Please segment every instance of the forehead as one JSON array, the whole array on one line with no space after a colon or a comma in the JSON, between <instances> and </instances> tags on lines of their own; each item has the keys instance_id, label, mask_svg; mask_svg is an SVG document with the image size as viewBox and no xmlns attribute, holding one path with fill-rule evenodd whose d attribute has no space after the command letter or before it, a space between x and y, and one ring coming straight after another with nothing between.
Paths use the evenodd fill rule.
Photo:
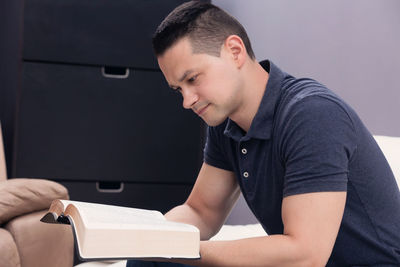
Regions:
<instances>
[{"instance_id":1,"label":"forehead","mask_svg":"<svg viewBox=\"0 0 400 267\"><path fill-rule=\"evenodd\" d=\"M166 50L162 55L157 58L160 68L166 77L168 81L168 79L177 79L177 77L184 74L186 72L198 68L203 63L202 57L207 56L204 54L194 54L192 48L191 44L188 38L183 38L178 40L175 44Z\"/></svg>"}]
</instances>

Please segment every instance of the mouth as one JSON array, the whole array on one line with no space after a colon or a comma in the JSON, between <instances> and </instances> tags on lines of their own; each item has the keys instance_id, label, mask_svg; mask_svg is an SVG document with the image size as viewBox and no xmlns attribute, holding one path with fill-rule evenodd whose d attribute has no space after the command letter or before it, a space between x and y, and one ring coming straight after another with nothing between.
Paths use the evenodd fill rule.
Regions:
<instances>
[{"instance_id":1,"label":"mouth","mask_svg":"<svg viewBox=\"0 0 400 267\"><path fill-rule=\"evenodd\" d=\"M208 105L202 106L203 107L197 109L197 108L194 109L196 114L199 116L201 116L206 110L209 106L211 104L206 104Z\"/></svg>"}]
</instances>

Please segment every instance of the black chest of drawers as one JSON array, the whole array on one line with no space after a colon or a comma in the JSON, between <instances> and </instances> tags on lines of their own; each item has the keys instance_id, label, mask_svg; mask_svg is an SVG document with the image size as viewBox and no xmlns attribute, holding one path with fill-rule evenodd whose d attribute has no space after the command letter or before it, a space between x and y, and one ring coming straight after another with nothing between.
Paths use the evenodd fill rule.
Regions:
<instances>
[{"instance_id":1,"label":"black chest of drawers","mask_svg":"<svg viewBox=\"0 0 400 267\"><path fill-rule=\"evenodd\" d=\"M64 1L42 0L26 0L24 4L20 84L17 92L13 156L13 176L18 177L48 178L64 184L69 190L71 199L155 209L165 211L185 200L191 189L202 161L202 151L205 127L201 120L189 111L183 110L180 97L174 94L168 87L152 53L151 37L155 29L168 12L184 1L146 0L74 0Z\"/></svg>"}]
</instances>

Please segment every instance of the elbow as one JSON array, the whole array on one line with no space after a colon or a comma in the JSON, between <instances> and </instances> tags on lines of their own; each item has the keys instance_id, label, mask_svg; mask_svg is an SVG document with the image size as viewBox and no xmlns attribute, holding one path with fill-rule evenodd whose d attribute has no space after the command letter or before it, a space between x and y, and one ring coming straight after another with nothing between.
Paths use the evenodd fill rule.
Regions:
<instances>
[{"instance_id":1,"label":"elbow","mask_svg":"<svg viewBox=\"0 0 400 267\"><path fill-rule=\"evenodd\" d=\"M290 266L297 267L325 267L327 262L328 261L322 260L320 259L322 258L315 256L307 256L303 255L302 257L297 258L297 260L293 261L291 265L290 263Z\"/></svg>"},{"instance_id":2,"label":"elbow","mask_svg":"<svg viewBox=\"0 0 400 267\"><path fill-rule=\"evenodd\" d=\"M300 243L302 244L296 243L294 251L293 249L294 255L293 259L291 266L302 267L324 267L327 263L332 251L325 250L318 246L311 246L308 244Z\"/></svg>"},{"instance_id":3,"label":"elbow","mask_svg":"<svg viewBox=\"0 0 400 267\"><path fill-rule=\"evenodd\" d=\"M201 233L201 237L200 235L201 240L208 240L214 237L218 234L222 227L222 225L215 225L212 227L208 227L204 229Z\"/></svg>"},{"instance_id":4,"label":"elbow","mask_svg":"<svg viewBox=\"0 0 400 267\"><path fill-rule=\"evenodd\" d=\"M308 259L307 259L302 266L307 267L325 267L327 263L327 261L325 260L321 260L321 258L317 257L312 257Z\"/></svg>"},{"instance_id":5,"label":"elbow","mask_svg":"<svg viewBox=\"0 0 400 267\"><path fill-rule=\"evenodd\" d=\"M321 253L320 251L309 251L308 253L303 250L303 251L302 255L299 255L299 257L297 261L293 266L312 267L322 267L326 266L329 257L325 257L325 253Z\"/></svg>"}]
</instances>

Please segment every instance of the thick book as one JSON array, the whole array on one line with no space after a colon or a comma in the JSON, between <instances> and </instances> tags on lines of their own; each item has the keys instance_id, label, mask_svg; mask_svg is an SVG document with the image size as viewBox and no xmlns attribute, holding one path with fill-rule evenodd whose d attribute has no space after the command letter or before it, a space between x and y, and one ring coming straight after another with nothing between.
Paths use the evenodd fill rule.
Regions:
<instances>
[{"instance_id":1,"label":"thick book","mask_svg":"<svg viewBox=\"0 0 400 267\"><path fill-rule=\"evenodd\" d=\"M199 251L200 245L200 235L199 231L195 226L166 220L162 213L158 211L91 203L74 201L60 200L54 200L51 205L48 213L40 220L46 223L69 224L72 226L76 246L79 257L83 260L116 259L145 258L186 258L195 259L200 257Z\"/></svg>"}]
</instances>

